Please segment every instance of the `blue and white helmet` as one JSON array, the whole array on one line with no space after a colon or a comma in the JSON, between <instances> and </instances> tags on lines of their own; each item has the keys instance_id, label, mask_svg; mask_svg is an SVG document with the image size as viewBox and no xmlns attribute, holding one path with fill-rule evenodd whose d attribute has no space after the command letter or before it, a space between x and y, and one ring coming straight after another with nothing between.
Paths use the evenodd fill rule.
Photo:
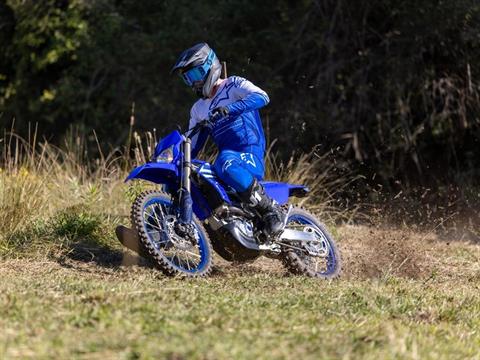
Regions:
<instances>
[{"instance_id":1,"label":"blue and white helmet","mask_svg":"<svg viewBox=\"0 0 480 360\"><path fill-rule=\"evenodd\" d=\"M178 71L186 84L192 88L199 97L206 98L210 95L213 87L221 75L221 65L213 50L205 43L200 43L182 52L182 53L173 67L171 71L173 73Z\"/></svg>"}]
</instances>

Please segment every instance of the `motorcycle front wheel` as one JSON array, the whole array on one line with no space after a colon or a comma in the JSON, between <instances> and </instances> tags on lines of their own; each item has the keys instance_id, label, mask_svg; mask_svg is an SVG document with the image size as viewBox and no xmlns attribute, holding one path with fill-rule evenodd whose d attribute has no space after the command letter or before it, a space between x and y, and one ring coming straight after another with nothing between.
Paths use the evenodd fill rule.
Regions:
<instances>
[{"instance_id":1,"label":"motorcycle front wheel","mask_svg":"<svg viewBox=\"0 0 480 360\"><path fill-rule=\"evenodd\" d=\"M133 227L137 230L141 244L149 256L163 273L168 276L183 275L189 277L201 277L208 276L212 267L212 249L208 235L200 221L193 214L193 236L184 236L178 233L177 225L178 219L178 210L175 206L170 195L159 191L147 191L140 194L133 203L131 211L131 219Z\"/></svg>"}]
</instances>

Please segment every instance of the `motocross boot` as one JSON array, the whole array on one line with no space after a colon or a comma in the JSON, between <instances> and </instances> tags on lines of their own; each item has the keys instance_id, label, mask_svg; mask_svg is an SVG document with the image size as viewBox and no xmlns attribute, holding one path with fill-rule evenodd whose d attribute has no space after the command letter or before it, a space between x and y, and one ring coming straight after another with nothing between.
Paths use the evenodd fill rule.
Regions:
<instances>
[{"instance_id":1,"label":"motocross boot","mask_svg":"<svg viewBox=\"0 0 480 360\"><path fill-rule=\"evenodd\" d=\"M246 192L239 193L240 197L246 206L251 209L256 211L262 218L265 224L265 230L268 235L276 235L283 230L286 215L275 201L266 194L265 190L261 184L255 180Z\"/></svg>"}]
</instances>

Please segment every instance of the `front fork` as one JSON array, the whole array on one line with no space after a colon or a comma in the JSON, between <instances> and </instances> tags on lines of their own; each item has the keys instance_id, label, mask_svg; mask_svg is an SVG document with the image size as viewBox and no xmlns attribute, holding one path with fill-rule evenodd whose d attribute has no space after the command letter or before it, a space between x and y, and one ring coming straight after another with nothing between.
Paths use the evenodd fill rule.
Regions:
<instances>
[{"instance_id":1,"label":"front fork","mask_svg":"<svg viewBox=\"0 0 480 360\"><path fill-rule=\"evenodd\" d=\"M183 224L191 224L192 220L192 208L193 204L191 196L191 180L190 178L192 165L191 162L191 139L187 138L186 139L183 144L183 151L182 176L182 180L180 194L180 222Z\"/></svg>"}]
</instances>

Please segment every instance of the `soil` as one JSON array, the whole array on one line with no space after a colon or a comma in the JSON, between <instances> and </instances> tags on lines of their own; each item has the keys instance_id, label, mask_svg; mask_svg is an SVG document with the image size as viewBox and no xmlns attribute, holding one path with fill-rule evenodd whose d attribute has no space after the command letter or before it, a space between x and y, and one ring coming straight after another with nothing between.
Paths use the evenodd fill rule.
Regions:
<instances>
[{"instance_id":1,"label":"soil","mask_svg":"<svg viewBox=\"0 0 480 360\"><path fill-rule=\"evenodd\" d=\"M366 226L348 225L339 228L336 236L342 257L343 270L340 278L361 280L379 278L390 276L414 279L448 278L476 276L476 269L462 267L464 257L478 257L480 253L479 247L474 241L466 240L465 236L414 230L398 229L386 227L375 228ZM287 275L286 271L278 261L265 258L261 258L250 264L230 264L218 258L214 261L215 266L214 275L219 276L233 276L241 274L270 273L277 275L282 274Z\"/></svg>"}]
</instances>

